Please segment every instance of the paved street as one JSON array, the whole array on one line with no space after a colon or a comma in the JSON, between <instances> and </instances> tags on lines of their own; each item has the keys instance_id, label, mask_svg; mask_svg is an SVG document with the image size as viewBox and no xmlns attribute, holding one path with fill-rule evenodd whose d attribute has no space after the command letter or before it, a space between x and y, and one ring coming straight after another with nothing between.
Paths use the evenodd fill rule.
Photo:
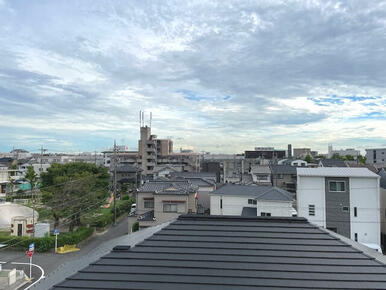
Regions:
<instances>
[{"instance_id":1,"label":"paved street","mask_svg":"<svg viewBox=\"0 0 386 290\"><path fill-rule=\"evenodd\" d=\"M69 261L78 259L83 256L87 255L92 251L108 241L128 234L128 218L125 217L114 226L111 226L104 234L97 234L84 244L80 246L80 251L63 255L51 253L36 253L33 257L33 263L41 266L44 270L46 276L57 269L63 264ZM24 252L8 251L0 251L0 262L9 262L3 265L4 269L14 268L16 266L11 265L10 262L30 262L28 257ZM41 276L40 270L33 266L33 277L37 278ZM17 268L22 269L29 275L29 270L28 266L24 266L18 265ZM130 222L131 224L136 217L130 217Z\"/></svg>"}]
</instances>

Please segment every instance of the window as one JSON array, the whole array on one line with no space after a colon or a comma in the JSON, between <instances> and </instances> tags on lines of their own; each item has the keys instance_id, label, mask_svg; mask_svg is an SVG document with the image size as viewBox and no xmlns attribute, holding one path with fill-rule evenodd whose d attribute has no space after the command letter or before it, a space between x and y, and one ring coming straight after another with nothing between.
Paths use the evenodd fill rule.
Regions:
<instances>
[{"instance_id":1,"label":"window","mask_svg":"<svg viewBox=\"0 0 386 290\"><path fill-rule=\"evenodd\" d=\"M357 217L357 207L354 207L354 217Z\"/></svg>"},{"instance_id":2,"label":"window","mask_svg":"<svg viewBox=\"0 0 386 290\"><path fill-rule=\"evenodd\" d=\"M163 212L177 212L177 204L163 204Z\"/></svg>"},{"instance_id":3,"label":"window","mask_svg":"<svg viewBox=\"0 0 386 290\"><path fill-rule=\"evenodd\" d=\"M310 205L308 206L309 212L309 216L315 216L315 205Z\"/></svg>"},{"instance_id":4,"label":"window","mask_svg":"<svg viewBox=\"0 0 386 290\"><path fill-rule=\"evenodd\" d=\"M343 181L330 181L329 184L329 191L332 192L344 192L345 190L345 182Z\"/></svg>"},{"instance_id":5,"label":"window","mask_svg":"<svg viewBox=\"0 0 386 290\"><path fill-rule=\"evenodd\" d=\"M220 207L222 210L223 206L223 201L224 200L220 199Z\"/></svg>"},{"instance_id":6,"label":"window","mask_svg":"<svg viewBox=\"0 0 386 290\"><path fill-rule=\"evenodd\" d=\"M271 213L269 213L261 212L261 216L269 216L267 217L271 216Z\"/></svg>"},{"instance_id":7,"label":"window","mask_svg":"<svg viewBox=\"0 0 386 290\"><path fill-rule=\"evenodd\" d=\"M343 212L349 212L349 207L347 206L343 206L342 209Z\"/></svg>"},{"instance_id":8,"label":"window","mask_svg":"<svg viewBox=\"0 0 386 290\"><path fill-rule=\"evenodd\" d=\"M154 208L154 199L150 199L148 200L144 200L144 208Z\"/></svg>"},{"instance_id":9,"label":"window","mask_svg":"<svg viewBox=\"0 0 386 290\"><path fill-rule=\"evenodd\" d=\"M354 239L357 243L358 239L358 235L359 234L355 233L354 238Z\"/></svg>"},{"instance_id":10,"label":"window","mask_svg":"<svg viewBox=\"0 0 386 290\"><path fill-rule=\"evenodd\" d=\"M251 204L256 205L257 204L257 200L253 199L248 199L248 204Z\"/></svg>"}]
</instances>

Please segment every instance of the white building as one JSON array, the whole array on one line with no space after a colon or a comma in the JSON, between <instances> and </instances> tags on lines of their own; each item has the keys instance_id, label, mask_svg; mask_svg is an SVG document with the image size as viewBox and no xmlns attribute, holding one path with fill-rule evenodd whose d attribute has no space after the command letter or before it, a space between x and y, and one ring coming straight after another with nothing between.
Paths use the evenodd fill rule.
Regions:
<instances>
[{"instance_id":1,"label":"white building","mask_svg":"<svg viewBox=\"0 0 386 290\"><path fill-rule=\"evenodd\" d=\"M369 164L373 165L379 168L380 167L386 167L386 148L375 148L373 149L366 149L366 163Z\"/></svg>"},{"instance_id":2,"label":"white building","mask_svg":"<svg viewBox=\"0 0 386 290\"><path fill-rule=\"evenodd\" d=\"M329 145L328 148L328 158L332 158L334 154L338 154L340 156L344 156L342 157L349 155L353 156L355 159L360 155L360 151L352 148L344 149L334 150L332 145Z\"/></svg>"},{"instance_id":3,"label":"white building","mask_svg":"<svg viewBox=\"0 0 386 290\"><path fill-rule=\"evenodd\" d=\"M226 215L249 216L282 216L291 217L295 212L292 206L293 196L291 193L279 188L270 186L244 185L227 184L209 194L210 198L210 211L211 215Z\"/></svg>"},{"instance_id":4,"label":"white building","mask_svg":"<svg viewBox=\"0 0 386 290\"><path fill-rule=\"evenodd\" d=\"M338 233L351 239L364 244L374 244L380 246L381 215L380 208L380 190L379 183L380 177L366 168L322 168L297 168L297 206L298 216L307 218L310 222ZM383 212L382 216L383 220L385 216Z\"/></svg>"}]
</instances>

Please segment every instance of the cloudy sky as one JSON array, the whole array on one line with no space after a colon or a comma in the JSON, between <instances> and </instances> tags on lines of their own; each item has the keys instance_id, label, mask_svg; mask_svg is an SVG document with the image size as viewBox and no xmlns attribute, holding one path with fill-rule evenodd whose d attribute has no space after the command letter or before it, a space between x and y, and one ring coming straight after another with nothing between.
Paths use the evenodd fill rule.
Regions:
<instances>
[{"instance_id":1,"label":"cloudy sky","mask_svg":"<svg viewBox=\"0 0 386 290\"><path fill-rule=\"evenodd\" d=\"M34 150L42 145L52 151L81 151L102 149L111 146L114 139L135 149L139 133L139 110L153 113L152 132L160 137L172 136L176 149L181 147L214 152L239 152L259 146L273 146L284 149L289 142L295 147L307 146L325 152L329 142L338 147L364 148L386 146L386 1L272 1L142 1L81 1L65 0L59 1L0 0L0 151L10 151L13 146Z\"/></svg>"}]
</instances>

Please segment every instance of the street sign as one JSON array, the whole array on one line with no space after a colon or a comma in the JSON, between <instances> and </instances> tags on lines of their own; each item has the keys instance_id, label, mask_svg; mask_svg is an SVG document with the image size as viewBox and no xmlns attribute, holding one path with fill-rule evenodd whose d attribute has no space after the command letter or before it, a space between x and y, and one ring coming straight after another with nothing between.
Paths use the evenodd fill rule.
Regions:
<instances>
[{"instance_id":1,"label":"street sign","mask_svg":"<svg viewBox=\"0 0 386 290\"><path fill-rule=\"evenodd\" d=\"M60 229L54 229L54 235L58 235L60 233L59 230Z\"/></svg>"},{"instance_id":2,"label":"street sign","mask_svg":"<svg viewBox=\"0 0 386 290\"><path fill-rule=\"evenodd\" d=\"M34 251L34 243L31 243L29 246L29 251L32 252Z\"/></svg>"},{"instance_id":3,"label":"street sign","mask_svg":"<svg viewBox=\"0 0 386 290\"><path fill-rule=\"evenodd\" d=\"M34 253L33 251L28 251L27 249L26 254L31 258Z\"/></svg>"}]
</instances>

